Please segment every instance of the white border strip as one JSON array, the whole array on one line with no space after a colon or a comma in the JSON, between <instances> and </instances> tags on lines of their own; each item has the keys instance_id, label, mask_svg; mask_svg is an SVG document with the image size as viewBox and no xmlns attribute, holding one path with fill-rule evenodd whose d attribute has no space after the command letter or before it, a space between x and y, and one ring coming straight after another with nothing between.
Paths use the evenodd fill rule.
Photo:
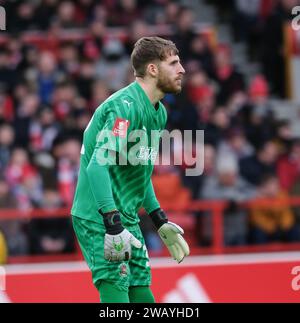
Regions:
<instances>
[{"instance_id":1,"label":"white border strip","mask_svg":"<svg viewBox=\"0 0 300 323\"><path fill-rule=\"evenodd\" d=\"M152 268L163 268L174 267L179 268L183 267L206 266L212 265L216 266L223 265L253 264L258 263L277 263L295 261L300 264L300 251L294 252L284 252L245 254L227 255L192 256L186 258L183 263L178 265L170 257L162 258L153 258L149 261ZM4 266L7 275L34 274L65 272L85 272L89 270L85 262L81 261L74 261L72 262L56 262L48 263L26 264L17 264Z\"/></svg>"}]
</instances>

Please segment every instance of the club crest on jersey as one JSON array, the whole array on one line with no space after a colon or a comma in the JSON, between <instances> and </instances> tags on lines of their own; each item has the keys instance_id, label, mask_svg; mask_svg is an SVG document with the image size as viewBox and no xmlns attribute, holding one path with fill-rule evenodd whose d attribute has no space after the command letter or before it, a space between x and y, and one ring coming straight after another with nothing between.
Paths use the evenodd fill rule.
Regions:
<instances>
[{"instance_id":1,"label":"club crest on jersey","mask_svg":"<svg viewBox=\"0 0 300 323\"><path fill-rule=\"evenodd\" d=\"M126 264L122 263L119 267L120 271L119 273L121 277L127 276L128 272L127 274L127 268Z\"/></svg>"},{"instance_id":2,"label":"club crest on jersey","mask_svg":"<svg viewBox=\"0 0 300 323\"><path fill-rule=\"evenodd\" d=\"M130 123L129 120L124 119L120 118L117 118L113 127L112 132L113 130L113 135L117 137L124 138L126 137L128 128Z\"/></svg>"}]
</instances>

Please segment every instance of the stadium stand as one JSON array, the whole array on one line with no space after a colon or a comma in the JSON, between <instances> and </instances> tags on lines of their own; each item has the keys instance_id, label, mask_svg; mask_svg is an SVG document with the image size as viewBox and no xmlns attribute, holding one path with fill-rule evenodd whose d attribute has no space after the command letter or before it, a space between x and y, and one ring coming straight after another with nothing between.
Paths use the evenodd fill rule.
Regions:
<instances>
[{"instance_id":1,"label":"stadium stand","mask_svg":"<svg viewBox=\"0 0 300 323\"><path fill-rule=\"evenodd\" d=\"M298 105L292 100L292 80L287 63L290 58L281 51L289 32L284 33L284 25L291 20L291 1L255 1L256 6L245 11L244 1L105 0L101 1L87 0L66 1L52 0L32 1L1 1L7 12L6 32L0 32L0 228L4 234L8 250L8 262L24 261L28 255L47 255L48 259L57 259L62 255L78 257L78 251L68 216L77 179L82 134L94 110L114 91L133 80L129 57L134 42L141 36L158 35L172 39L178 47L186 72L183 91L178 96L168 95L163 99L168 112L167 130L205 130L204 175L193 177L184 176L187 165L165 167L157 166L154 173L154 185L162 205L186 232L193 254L233 252L259 250L298 250L300 238L299 193L300 165ZM292 196L279 203L291 219L290 223L294 230L293 240L279 234L265 241L260 249L255 244L263 241L253 234L253 225L257 225L264 216L258 208L260 198L266 199L264 209L269 214L272 210L274 200L279 196ZM165 254L145 216L141 213L141 224L150 250L159 256ZM277 184L261 193L267 177L279 179Z\"/></svg>"}]
</instances>

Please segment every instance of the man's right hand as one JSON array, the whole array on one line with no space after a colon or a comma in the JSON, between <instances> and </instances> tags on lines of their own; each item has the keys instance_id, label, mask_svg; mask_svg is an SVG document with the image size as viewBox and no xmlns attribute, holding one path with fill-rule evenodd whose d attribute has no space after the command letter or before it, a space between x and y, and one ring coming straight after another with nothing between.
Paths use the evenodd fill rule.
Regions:
<instances>
[{"instance_id":1,"label":"man's right hand","mask_svg":"<svg viewBox=\"0 0 300 323\"><path fill-rule=\"evenodd\" d=\"M133 236L127 229L123 229L123 230L120 234L112 235L106 233L104 240L104 256L106 260L111 261L118 261L120 262L125 260L126 261L131 258L131 246L138 248L142 248L142 243Z\"/></svg>"},{"instance_id":2,"label":"man's right hand","mask_svg":"<svg viewBox=\"0 0 300 323\"><path fill-rule=\"evenodd\" d=\"M131 246L138 248L142 248L142 243L138 240L126 229L122 226L121 222L120 213L116 210L111 212L102 214L104 223L106 230L104 241L104 256L106 260L111 261L115 261L120 262L129 260L131 257Z\"/></svg>"}]
</instances>

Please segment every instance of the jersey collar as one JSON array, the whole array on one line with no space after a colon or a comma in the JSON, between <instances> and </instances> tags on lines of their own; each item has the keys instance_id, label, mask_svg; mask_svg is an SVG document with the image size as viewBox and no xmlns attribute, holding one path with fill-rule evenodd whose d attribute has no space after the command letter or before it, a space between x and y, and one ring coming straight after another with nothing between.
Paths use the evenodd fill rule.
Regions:
<instances>
[{"instance_id":1,"label":"jersey collar","mask_svg":"<svg viewBox=\"0 0 300 323\"><path fill-rule=\"evenodd\" d=\"M158 108L156 109L151 102L148 96L144 90L136 80L135 82L134 80L133 85L136 89L138 93L142 98L144 102L146 102L148 108L154 113L158 113L160 110L160 106L161 104L159 100L157 104L158 106Z\"/></svg>"}]
</instances>

